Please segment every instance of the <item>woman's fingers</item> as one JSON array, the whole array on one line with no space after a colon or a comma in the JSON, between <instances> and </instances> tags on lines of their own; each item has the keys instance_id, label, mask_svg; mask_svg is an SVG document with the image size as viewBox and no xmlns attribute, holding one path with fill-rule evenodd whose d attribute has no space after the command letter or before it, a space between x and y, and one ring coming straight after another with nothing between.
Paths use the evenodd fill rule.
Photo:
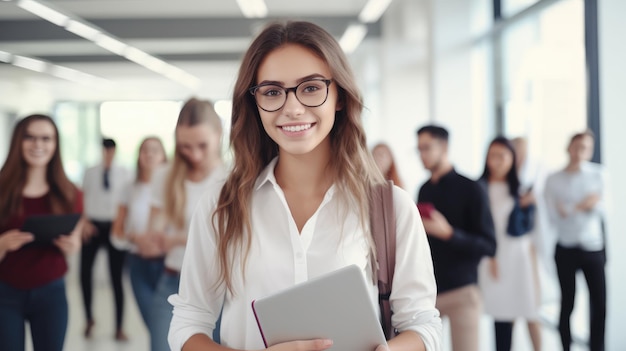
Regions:
<instances>
[{"instance_id":1,"label":"woman's fingers","mask_svg":"<svg viewBox=\"0 0 626 351\"><path fill-rule=\"evenodd\" d=\"M26 244L33 241L34 237L31 233L23 232L18 230L14 230L2 235L0 238L0 251L6 251L11 252L19 249Z\"/></svg>"},{"instance_id":2,"label":"woman's fingers","mask_svg":"<svg viewBox=\"0 0 626 351\"><path fill-rule=\"evenodd\" d=\"M54 240L55 247L56 245L64 254L69 255L75 253L79 250L80 246L80 238L74 236L68 235L62 235Z\"/></svg>"},{"instance_id":3,"label":"woman's fingers","mask_svg":"<svg viewBox=\"0 0 626 351\"><path fill-rule=\"evenodd\" d=\"M390 351L389 347L385 345L380 345L374 350L377 351Z\"/></svg>"},{"instance_id":4,"label":"woman's fingers","mask_svg":"<svg viewBox=\"0 0 626 351\"><path fill-rule=\"evenodd\" d=\"M278 344L271 347L266 350L270 351L320 351L325 350L331 347L333 343L332 340L326 339L315 339L313 340L309 340L295 341Z\"/></svg>"}]
</instances>

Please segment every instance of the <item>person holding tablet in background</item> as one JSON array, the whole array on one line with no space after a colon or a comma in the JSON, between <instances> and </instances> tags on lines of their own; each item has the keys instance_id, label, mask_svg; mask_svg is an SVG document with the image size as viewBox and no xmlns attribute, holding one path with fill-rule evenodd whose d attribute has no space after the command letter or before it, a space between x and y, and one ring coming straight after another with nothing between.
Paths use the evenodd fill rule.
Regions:
<instances>
[{"instance_id":1,"label":"person holding tablet in background","mask_svg":"<svg viewBox=\"0 0 626 351\"><path fill-rule=\"evenodd\" d=\"M233 152L233 169L224 184L215 184L199 203L191 222L178 294L169 298L174 307L169 335L170 349L178 351L258 350L266 349L250 305L253 300L355 263L369 283L373 281L373 240L369 228L369 192L372 187L386 182L368 150L361 118L363 103L346 56L336 41L327 31L309 22L270 23L254 40L244 56L234 90L230 141ZM393 192L397 228L396 267L390 300L393 313L392 324L400 333L387 344L390 350L441 350L441 321L435 305L436 288L428 242L417 210L409 194L395 186ZM282 343L267 348L274 351L325 350L332 346L332 340L316 339ZM221 310L221 346L210 338ZM378 287L371 283L369 292L374 302L378 299Z\"/></svg>"},{"instance_id":2,"label":"person holding tablet in background","mask_svg":"<svg viewBox=\"0 0 626 351\"><path fill-rule=\"evenodd\" d=\"M67 177L62 164L57 126L50 117L43 115L31 115L19 121L14 129L7 158L0 172L0 340L3 349L16 351L25 350L25 324L29 323L34 351L62 351L68 322L68 308L64 277L68 269L66 256L76 253L80 249L83 220L79 221L73 231L60 236L47 245L26 245L34 240L33 234L19 231L27 217L36 215L82 213L83 201L82 193Z\"/></svg>"}]
</instances>

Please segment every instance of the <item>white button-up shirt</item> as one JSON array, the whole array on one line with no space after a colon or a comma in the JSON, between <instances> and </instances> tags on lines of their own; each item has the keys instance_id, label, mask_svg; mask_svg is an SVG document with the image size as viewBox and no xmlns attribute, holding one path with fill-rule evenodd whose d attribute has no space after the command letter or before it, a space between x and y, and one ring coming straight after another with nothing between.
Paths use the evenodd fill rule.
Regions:
<instances>
[{"instance_id":1,"label":"white button-up shirt","mask_svg":"<svg viewBox=\"0 0 626 351\"><path fill-rule=\"evenodd\" d=\"M131 177L131 172L124 168L113 163L109 170L109 189L104 189L104 166L101 164L87 169L84 175L83 183L84 201L84 208L85 214L89 219L103 221L112 221L116 215L121 195Z\"/></svg>"},{"instance_id":2,"label":"white button-up shirt","mask_svg":"<svg viewBox=\"0 0 626 351\"><path fill-rule=\"evenodd\" d=\"M576 172L568 172L564 170L552 174L547 180L545 186L545 197L551 221L555 228L558 236L558 243L565 247L579 247L588 251L598 251L603 249L604 243L602 224L604 213L605 179L606 175L599 164L586 162L582 164L580 170ZM592 193L600 196L600 201L589 211L579 211L574 207ZM559 203L568 216L563 217L559 214L558 207Z\"/></svg>"},{"instance_id":3,"label":"white button-up shirt","mask_svg":"<svg viewBox=\"0 0 626 351\"><path fill-rule=\"evenodd\" d=\"M258 177L252 196L251 211L252 242L242 278L242 257L238 253L231 269L235 295L228 293L223 283L218 286L219 258L216 237L210 218L215 208L221 186L216 185L200 203L191 221L187 247L181 274L179 293L169 298L174 307L169 336L170 347L174 350L180 350L186 341L196 333L211 336L222 307L221 345L239 349L264 349L264 344L251 308L252 301L345 266L355 264L360 267L368 282L372 281L368 242L355 210L344 206L336 187L330 187L317 210L299 233L284 196L274 176L275 158ZM393 190L397 229L396 265L392 292L390 298L393 312L392 323L399 331L412 330L421 335L428 351L441 350L441 320L435 307L436 287L428 242L416 207L408 193L397 187ZM370 291L373 302L377 300L377 287L372 283Z\"/></svg>"}]
</instances>

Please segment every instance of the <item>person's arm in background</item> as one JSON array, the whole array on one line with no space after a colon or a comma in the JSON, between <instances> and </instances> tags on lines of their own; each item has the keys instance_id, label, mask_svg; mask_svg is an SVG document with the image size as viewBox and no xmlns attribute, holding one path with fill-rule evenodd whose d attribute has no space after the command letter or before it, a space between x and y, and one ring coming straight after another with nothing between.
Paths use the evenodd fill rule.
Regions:
<instances>
[{"instance_id":1,"label":"person's arm in background","mask_svg":"<svg viewBox=\"0 0 626 351\"><path fill-rule=\"evenodd\" d=\"M469 197L467 202L469 205L467 218L470 222L468 224L467 229L453 227L443 215L438 211L433 211L431 215L431 219L424 219L424 225L428 234L448 243L457 251L461 251L475 257L490 256L494 256L496 251L495 231L488 200L486 193L477 182L473 182L471 187L469 187L465 195Z\"/></svg>"},{"instance_id":2,"label":"person's arm in background","mask_svg":"<svg viewBox=\"0 0 626 351\"><path fill-rule=\"evenodd\" d=\"M7 253L12 252L18 250L22 247L28 243L33 241L34 237L31 233L23 232L18 229L14 229L1 233L0 234L0 261L3 260Z\"/></svg>"},{"instance_id":3,"label":"person's arm in background","mask_svg":"<svg viewBox=\"0 0 626 351\"><path fill-rule=\"evenodd\" d=\"M65 255L71 255L79 251L81 247L83 238L84 228L89 221L83 216L81 217L72 231L66 235L61 235L53 241L54 245L58 247ZM74 207L74 211L78 213L83 213L84 209L84 199L82 191L77 190L76 198Z\"/></svg>"}]
</instances>

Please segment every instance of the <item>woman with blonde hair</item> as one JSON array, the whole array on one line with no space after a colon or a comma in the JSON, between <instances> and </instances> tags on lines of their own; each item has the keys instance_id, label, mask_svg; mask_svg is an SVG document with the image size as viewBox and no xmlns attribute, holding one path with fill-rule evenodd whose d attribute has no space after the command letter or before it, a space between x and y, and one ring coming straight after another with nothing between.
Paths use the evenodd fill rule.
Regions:
<instances>
[{"instance_id":1,"label":"woman with blonde hair","mask_svg":"<svg viewBox=\"0 0 626 351\"><path fill-rule=\"evenodd\" d=\"M151 255L165 255L164 271L159 280L151 307L151 320L149 324L152 351L168 350L167 335L172 313L172 307L167 301L168 296L177 292L191 214L203 194L212 184L223 180L226 176L221 154L222 122L210 102L193 98L185 103L180 112L175 131L175 151L172 163L156 172L152 184L151 209L148 232L159 242L160 252L155 252Z\"/></svg>"},{"instance_id":2,"label":"woman with blonde hair","mask_svg":"<svg viewBox=\"0 0 626 351\"><path fill-rule=\"evenodd\" d=\"M230 141L234 158L233 170L223 185L215 185L200 202L191 223L178 294L169 299L174 307L169 339L172 350L256 350L266 349L250 305L253 300L352 264L357 265L368 282L373 281L373 242L369 227L369 195L371 187L386 183L369 152L361 119L362 101L346 57L336 40L322 28L309 22L270 23L254 40L244 56L234 90ZM400 333L389 342L389 350L440 350L441 322L435 306L436 289L429 247L419 215L410 195L396 186L393 191L397 228L396 267L390 300L393 312L392 325ZM274 351L323 350L332 346L332 340L318 339L283 343L267 348ZM221 345L216 344L210 337L222 312ZM374 302L378 297L378 287L371 283L368 290Z\"/></svg>"},{"instance_id":3,"label":"woman with blonde hair","mask_svg":"<svg viewBox=\"0 0 626 351\"><path fill-rule=\"evenodd\" d=\"M64 278L68 268L66 256L77 253L81 245L81 233L84 220L80 220L72 231L49 242L34 242L33 233L24 232L20 229L28 217L40 215L83 213L83 194L66 176L61 159L59 133L54 121L47 115L31 115L19 121L14 129L7 158L0 172L0 339L4 350L25 350L26 322L29 326L34 350L62 351L68 323L68 307Z\"/></svg>"}]
</instances>

